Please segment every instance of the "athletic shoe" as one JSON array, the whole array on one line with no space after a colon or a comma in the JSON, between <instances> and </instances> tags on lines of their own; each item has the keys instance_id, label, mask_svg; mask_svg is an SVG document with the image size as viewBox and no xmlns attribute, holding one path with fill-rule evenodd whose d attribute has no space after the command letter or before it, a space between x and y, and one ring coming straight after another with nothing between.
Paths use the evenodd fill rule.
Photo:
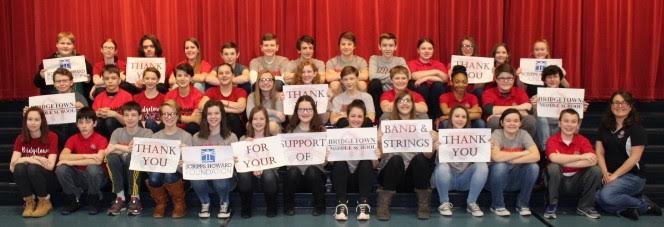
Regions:
<instances>
[{"instance_id":1,"label":"athletic shoe","mask_svg":"<svg viewBox=\"0 0 664 227\"><path fill-rule=\"evenodd\" d=\"M122 212L126 210L125 203L124 199L120 197L116 197L111 207L108 209L107 214L111 216L116 216L121 214Z\"/></svg>"},{"instance_id":2,"label":"athletic shoe","mask_svg":"<svg viewBox=\"0 0 664 227\"><path fill-rule=\"evenodd\" d=\"M231 215L230 208L228 203L224 203L222 204L221 204L219 213L218 213L217 217L221 219L226 219L230 217Z\"/></svg>"},{"instance_id":3,"label":"athletic shoe","mask_svg":"<svg viewBox=\"0 0 664 227\"><path fill-rule=\"evenodd\" d=\"M528 216L532 215L532 213L530 209L526 207L527 208L522 208L516 207L516 211L522 216Z\"/></svg>"},{"instance_id":4,"label":"athletic shoe","mask_svg":"<svg viewBox=\"0 0 664 227\"><path fill-rule=\"evenodd\" d=\"M336 220L341 221L346 221L348 218L348 208L346 204L342 203L339 203L335 208L335 212L334 216Z\"/></svg>"},{"instance_id":5,"label":"athletic shoe","mask_svg":"<svg viewBox=\"0 0 664 227\"><path fill-rule=\"evenodd\" d=\"M506 217L511 215L511 213L505 208L504 207L500 208L495 208L495 210L492 206L490 209L495 215L502 217Z\"/></svg>"},{"instance_id":6,"label":"athletic shoe","mask_svg":"<svg viewBox=\"0 0 664 227\"><path fill-rule=\"evenodd\" d=\"M556 210L557 212L557 205L548 205L544 213L543 217L549 219L556 219L557 217Z\"/></svg>"},{"instance_id":7,"label":"athletic shoe","mask_svg":"<svg viewBox=\"0 0 664 227\"><path fill-rule=\"evenodd\" d=\"M440 215L445 216L452 216L453 214L452 210L453 206L453 204L449 202L445 202L438 207L438 212L439 210Z\"/></svg>"},{"instance_id":8,"label":"athletic shoe","mask_svg":"<svg viewBox=\"0 0 664 227\"><path fill-rule=\"evenodd\" d=\"M370 213L371 208L369 204L365 203L361 203L356 206L357 219L360 221L365 221L370 219Z\"/></svg>"},{"instance_id":9,"label":"athletic shoe","mask_svg":"<svg viewBox=\"0 0 664 227\"><path fill-rule=\"evenodd\" d=\"M472 216L477 217L482 217L484 214L481 209L478 205L477 203L469 203L471 204L467 204L467 208L466 209L468 213L472 214Z\"/></svg>"},{"instance_id":10,"label":"athletic shoe","mask_svg":"<svg viewBox=\"0 0 664 227\"><path fill-rule=\"evenodd\" d=\"M588 207L584 208L577 208L576 211L578 215L586 216L587 217L593 219L599 219L600 217L600 215L598 211L593 207Z\"/></svg>"}]
</instances>

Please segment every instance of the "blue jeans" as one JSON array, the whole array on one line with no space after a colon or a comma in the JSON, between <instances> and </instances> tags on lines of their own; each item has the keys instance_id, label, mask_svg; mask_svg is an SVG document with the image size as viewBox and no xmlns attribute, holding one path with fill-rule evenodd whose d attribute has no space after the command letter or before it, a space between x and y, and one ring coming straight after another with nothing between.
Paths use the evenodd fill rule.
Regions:
<instances>
[{"instance_id":1,"label":"blue jeans","mask_svg":"<svg viewBox=\"0 0 664 227\"><path fill-rule=\"evenodd\" d=\"M537 129L536 134L536 142L539 147L540 151L544 152L546 148L546 143L549 137L559 131L559 120L555 118L537 117L536 120L536 125Z\"/></svg>"},{"instance_id":2,"label":"blue jeans","mask_svg":"<svg viewBox=\"0 0 664 227\"><path fill-rule=\"evenodd\" d=\"M232 190L236 187L237 183L236 175L232 177L227 179L207 180L191 180L190 182L192 187L196 193L202 205L203 204L210 204L210 194L212 191L216 192L219 197L220 204L229 203L229 195Z\"/></svg>"},{"instance_id":3,"label":"blue jeans","mask_svg":"<svg viewBox=\"0 0 664 227\"><path fill-rule=\"evenodd\" d=\"M520 208L528 208L532 190L539 174L539 166L535 163L511 164L504 162L497 163L493 163L490 167L489 185L492 198L492 208L505 208L505 205L503 191L519 191L517 199L516 206Z\"/></svg>"},{"instance_id":4,"label":"blue jeans","mask_svg":"<svg viewBox=\"0 0 664 227\"><path fill-rule=\"evenodd\" d=\"M633 196L642 192L646 182L646 179L630 173L628 173L605 185L596 193L596 202L602 209L610 213L617 214L629 208L637 208L641 214L645 213L649 205L641 199Z\"/></svg>"},{"instance_id":5,"label":"blue jeans","mask_svg":"<svg viewBox=\"0 0 664 227\"><path fill-rule=\"evenodd\" d=\"M149 129L154 133L158 132L159 130L163 129L163 125L162 125L153 119L147 119L144 123L144 128Z\"/></svg>"},{"instance_id":6,"label":"blue jeans","mask_svg":"<svg viewBox=\"0 0 664 227\"><path fill-rule=\"evenodd\" d=\"M471 120L471 128L487 128L486 122L482 119L478 119L474 120ZM450 125L450 121L448 120L444 120L443 123L442 121L438 127L440 129L451 128Z\"/></svg>"},{"instance_id":7,"label":"blue jeans","mask_svg":"<svg viewBox=\"0 0 664 227\"><path fill-rule=\"evenodd\" d=\"M474 163L469 166L461 173L452 173L450 166L446 163L438 163L434 171L433 180L437 189L440 203L449 202L449 190L469 191L466 204L475 203L485 184L488 176L488 164L481 162Z\"/></svg>"},{"instance_id":8,"label":"blue jeans","mask_svg":"<svg viewBox=\"0 0 664 227\"><path fill-rule=\"evenodd\" d=\"M152 187L160 187L164 184L169 184L177 182L181 177L179 173L161 173L151 172L149 173L148 174L148 184Z\"/></svg>"}]
</instances>

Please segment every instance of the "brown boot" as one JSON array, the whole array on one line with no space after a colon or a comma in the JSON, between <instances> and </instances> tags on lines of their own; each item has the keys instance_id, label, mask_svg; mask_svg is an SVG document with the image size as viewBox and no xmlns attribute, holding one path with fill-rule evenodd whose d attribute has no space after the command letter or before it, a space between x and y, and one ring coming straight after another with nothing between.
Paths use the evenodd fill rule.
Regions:
<instances>
[{"instance_id":1,"label":"brown boot","mask_svg":"<svg viewBox=\"0 0 664 227\"><path fill-rule=\"evenodd\" d=\"M428 219L430 218L430 214L431 194L432 190L430 189L414 189L416 193L418 203L418 207L417 214L418 219Z\"/></svg>"},{"instance_id":2,"label":"brown boot","mask_svg":"<svg viewBox=\"0 0 664 227\"><path fill-rule=\"evenodd\" d=\"M153 215L154 218L163 218L165 213L166 208L168 199L168 196L164 186L156 187L151 187L148 182L148 180L146 180L146 185L149 190L150 194L154 201L156 205L155 204L155 209Z\"/></svg>"},{"instance_id":3,"label":"brown boot","mask_svg":"<svg viewBox=\"0 0 664 227\"><path fill-rule=\"evenodd\" d=\"M44 196L46 197L38 197L38 201L37 206L33 213L33 217L43 217L49 214L49 212L53 209L49 196Z\"/></svg>"},{"instance_id":4,"label":"brown boot","mask_svg":"<svg viewBox=\"0 0 664 227\"><path fill-rule=\"evenodd\" d=\"M377 200L377 219L382 221L386 221L390 219L390 212L389 208L393 197L396 193L396 191L386 190L382 190L384 189L380 188L376 191L378 195Z\"/></svg>"},{"instance_id":5,"label":"brown boot","mask_svg":"<svg viewBox=\"0 0 664 227\"><path fill-rule=\"evenodd\" d=\"M173 201L174 207L172 214L172 218L180 218L186 216L186 206L184 186L184 182L180 178L177 182L169 184L165 184L164 186L170 195Z\"/></svg>"},{"instance_id":6,"label":"brown boot","mask_svg":"<svg viewBox=\"0 0 664 227\"><path fill-rule=\"evenodd\" d=\"M33 217L33 215L35 208L35 203L34 196L26 196L28 197L23 197L23 199L25 202L24 209L22 215L24 217Z\"/></svg>"}]
</instances>

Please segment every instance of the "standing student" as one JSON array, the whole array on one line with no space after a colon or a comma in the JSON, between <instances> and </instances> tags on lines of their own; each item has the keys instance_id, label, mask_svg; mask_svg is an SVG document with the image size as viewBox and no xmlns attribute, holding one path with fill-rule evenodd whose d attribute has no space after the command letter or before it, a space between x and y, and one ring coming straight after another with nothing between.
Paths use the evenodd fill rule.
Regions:
<instances>
[{"instance_id":1,"label":"standing student","mask_svg":"<svg viewBox=\"0 0 664 227\"><path fill-rule=\"evenodd\" d=\"M199 124L201 117L201 110L203 106L209 99L205 94L198 90L193 88L191 84L191 80L194 73L192 66L186 63L177 65L175 69L177 85L177 89L173 89L166 94L164 98L166 100L173 100L177 102L181 109L179 112L182 116L180 117L178 126L184 129L191 134L195 133L199 131Z\"/></svg>"},{"instance_id":2,"label":"standing student","mask_svg":"<svg viewBox=\"0 0 664 227\"><path fill-rule=\"evenodd\" d=\"M284 182L284 213L287 215L295 215L294 204L294 200L295 192L303 185L307 185L313 196L313 207L312 215L317 216L325 213L325 190L324 185L326 181L326 176L323 170L323 164L319 165L297 166L289 166L287 176ZM315 101L309 96L305 95L299 97L296 103L294 113L291 117L288 125L286 129L286 133L324 132L325 128L321 122L317 112ZM273 211L268 210L268 216L272 212L276 215L276 207ZM303 180L305 184L301 184Z\"/></svg>"},{"instance_id":3,"label":"standing student","mask_svg":"<svg viewBox=\"0 0 664 227\"><path fill-rule=\"evenodd\" d=\"M536 59L551 59L551 50L548 41L545 39L541 39L534 42L533 47L532 53L532 57ZM520 81L519 80L518 86L524 88L529 96L530 97L534 96L537 92L537 87L540 86L526 84ZM562 77L563 74L566 74L564 69L561 68L562 73L561 74L561 82L560 80L561 87L569 87L570 85L566 78ZM517 68L517 75L521 75L521 68Z\"/></svg>"},{"instance_id":4,"label":"standing student","mask_svg":"<svg viewBox=\"0 0 664 227\"><path fill-rule=\"evenodd\" d=\"M421 38L417 44L417 48L418 58L408 62L408 67L411 71L412 77L409 83L409 87L420 94L425 99L428 106L428 115L430 119L435 119L441 116L442 114L438 105L437 105L440 95L446 92L447 88L447 83L449 79L446 66L439 61L433 59L434 47L433 40L426 38Z\"/></svg>"},{"instance_id":5,"label":"standing student","mask_svg":"<svg viewBox=\"0 0 664 227\"><path fill-rule=\"evenodd\" d=\"M426 114L428 110L427 104L422 96L416 92L408 89L408 83L410 76L408 68L401 66L396 66L390 70L390 77L393 83L394 87L393 89L385 92L381 95L380 100L380 107L383 113L380 117L380 119L384 119L388 118L395 109L395 100L398 93L404 91L409 93L411 97L414 104L414 109L419 118L423 118Z\"/></svg>"},{"instance_id":6,"label":"standing student","mask_svg":"<svg viewBox=\"0 0 664 227\"><path fill-rule=\"evenodd\" d=\"M345 66L340 73L343 92L335 97L332 101L330 123L339 127L344 127L348 126L348 110L349 104L358 99L363 101L364 105L366 103L364 116L368 118L371 122L375 122L375 112L373 102L373 100L369 94L358 90L358 79L359 71L355 68L351 66Z\"/></svg>"},{"instance_id":7,"label":"standing student","mask_svg":"<svg viewBox=\"0 0 664 227\"><path fill-rule=\"evenodd\" d=\"M492 141L492 147L491 158L493 163L490 165L489 186L492 198L491 211L498 216L509 216L511 213L506 209L503 192L506 191L519 191L516 203L516 210L522 216L530 216L531 212L529 204L532 190L539 174L539 167L537 163L540 158L539 152L530 134L520 128L522 120L522 116L517 109L510 108L502 112L499 121L501 128L494 130L491 137Z\"/></svg>"},{"instance_id":8,"label":"standing student","mask_svg":"<svg viewBox=\"0 0 664 227\"><path fill-rule=\"evenodd\" d=\"M258 171L248 172L242 173L238 173L238 191L240 192L241 208L241 218L248 218L252 216L252 202L253 192L257 189L259 184L265 198L267 209L266 216L271 217L276 216L277 205L276 200L278 188L278 177L277 168ZM273 136L270 132L269 127L269 119L267 110L261 106L257 106L251 110L248 120L247 127L247 134L240 139L243 141L250 141L254 139L263 138Z\"/></svg>"},{"instance_id":9,"label":"standing student","mask_svg":"<svg viewBox=\"0 0 664 227\"><path fill-rule=\"evenodd\" d=\"M330 84L330 88L335 95L341 93L340 76L340 71L347 66L354 66L359 72L358 76L360 81L358 84L358 89L365 92L367 88L368 72L368 66L366 60L359 56L353 54L356 47L356 37L354 33L350 32L344 32L339 36L338 43L341 54L328 60L325 67L326 71L326 81Z\"/></svg>"},{"instance_id":10,"label":"standing student","mask_svg":"<svg viewBox=\"0 0 664 227\"><path fill-rule=\"evenodd\" d=\"M76 211L81 207L80 198L83 193L87 193L87 200L90 207L89 214L94 215L99 213L102 205L101 203L103 196L101 189L105 184L107 177L102 166L105 155L105 151L108 141L105 137L95 132L94 129L97 122L97 117L94 111L90 107L85 107L78 111L76 118L76 122L79 132L68 139L60 155L55 172L63 191L67 196L70 204L62 210L60 214L68 215Z\"/></svg>"},{"instance_id":11,"label":"standing student","mask_svg":"<svg viewBox=\"0 0 664 227\"><path fill-rule=\"evenodd\" d=\"M125 127L114 130L110 138L109 144L106 149L106 165L111 180L113 193L116 193L116 198L106 213L113 216L119 215L126 209L129 215L140 215L142 208L140 199L139 184L140 172L129 169L131 157L133 138L137 137L148 138L152 137L153 133L150 129L143 128L139 126L141 115L141 106L137 103L132 101L122 105L122 111L125 122ZM125 188L130 196L129 204L125 205L127 200L125 194Z\"/></svg>"},{"instance_id":12,"label":"standing student","mask_svg":"<svg viewBox=\"0 0 664 227\"><path fill-rule=\"evenodd\" d=\"M661 216L662 212L660 207L642 193L646 180L641 158L645 149L647 136L645 130L639 121L638 113L634 107L635 101L630 92L622 91L617 91L612 94L609 102L610 108L603 117L599 130L599 135L596 144L597 160L603 176L602 181L604 185L596 194L597 203L604 210L610 213L619 215L637 221L640 215L649 214Z\"/></svg>"},{"instance_id":13,"label":"standing student","mask_svg":"<svg viewBox=\"0 0 664 227\"><path fill-rule=\"evenodd\" d=\"M366 221L370 219L370 212L371 208L369 204L369 197L371 189L376 177L374 170L379 161L365 160L357 161L336 161L332 163L332 183L335 191L337 202L334 215L336 220L343 221L348 219L348 205L347 190L355 190L359 191L359 199L356 207L357 217L358 221ZM346 112L348 119L347 128L373 127L372 121L367 116L367 111L363 100L355 99L348 106ZM377 156L381 156L380 155L376 149Z\"/></svg>"},{"instance_id":14,"label":"standing student","mask_svg":"<svg viewBox=\"0 0 664 227\"><path fill-rule=\"evenodd\" d=\"M126 63L125 61L118 58L117 55L118 52L117 47L117 43L112 38L108 38L102 43L100 51L104 59L95 63L93 67L92 76L92 80L94 87L91 91L90 98L92 99L103 90L104 85L105 86L102 75L102 70L105 65L115 65L120 69L121 75L120 73L121 80L120 87L126 91L132 94L136 94L140 92L140 90L134 86L130 84L125 81Z\"/></svg>"},{"instance_id":15,"label":"standing student","mask_svg":"<svg viewBox=\"0 0 664 227\"><path fill-rule=\"evenodd\" d=\"M391 33L383 33L379 35L379 50L381 51L381 55L372 55L369 60L368 75L370 82L367 91L373 98L374 109L377 109L377 116L381 116L382 112L380 110L380 97L384 91L392 90L393 86L389 72L392 68L399 65L402 66L407 67L405 59L394 55L397 49L397 40L395 35Z\"/></svg>"},{"instance_id":16,"label":"standing student","mask_svg":"<svg viewBox=\"0 0 664 227\"><path fill-rule=\"evenodd\" d=\"M270 120L269 125L271 134L277 135L281 130L280 124L286 120L286 117L283 112L283 101L279 98L283 95L276 90L275 82L275 78L271 72L267 71L260 71L258 79L254 86L254 91L248 96L247 103L247 109L251 110L256 106L262 106L266 108L268 112ZM246 117L248 117L250 112L248 112Z\"/></svg>"},{"instance_id":17,"label":"standing student","mask_svg":"<svg viewBox=\"0 0 664 227\"><path fill-rule=\"evenodd\" d=\"M192 66L194 70L192 77L193 86L200 91L204 93L206 86L206 79L211 71L213 66L207 61L202 59L202 55L200 46L200 42L195 38L191 37L186 39L184 43L184 51L186 59L178 63L177 65L186 63ZM171 88L175 88L177 87L175 78L172 74L168 82Z\"/></svg>"},{"instance_id":18,"label":"standing student","mask_svg":"<svg viewBox=\"0 0 664 227\"><path fill-rule=\"evenodd\" d=\"M482 118L482 109L477 98L474 94L467 92L468 82L468 76L466 72L466 67L458 65L453 68L451 82L452 91L451 91L440 96L439 101L441 110L443 114L443 120L439 126L439 128L449 128L451 115L451 109L457 106L462 106L469 112L468 119L470 121L473 128L485 128L486 124Z\"/></svg>"},{"instance_id":19,"label":"standing student","mask_svg":"<svg viewBox=\"0 0 664 227\"><path fill-rule=\"evenodd\" d=\"M241 117L246 108L247 102L247 94L244 89L234 86L232 81L234 78L233 68L230 64L225 63L217 67L216 74L218 77L219 87L212 87L205 92L205 95L211 100L220 100L224 106L225 111L227 114L227 118L232 132L238 136L242 137L244 135L246 128Z\"/></svg>"},{"instance_id":20,"label":"standing student","mask_svg":"<svg viewBox=\"0 0 664 227\"><path fill-rule=\"evenodd\" d=\"M161 76L160 72L155 67L149 67L144 70L141 80L144 85L144 91L133 96L133 100L139 104L142 108L141 113L141 122L142 127L147 128L155 132L159 131L163 127L161 124L161 119L159 113L159 108L164 101L165 96L157 90L157 85Z\"/></svg>"},{"instance_id":21,"label":"standing student","mask_svg":"<svg viewBox=\"0 0 664 227\"><path fill-rule=\"evenodd\" d=\"M322 61L314 58L315 40L312 36L308 35L304 35L297 39L296 48L299 55L299 58L292 60L287 64L286 71L284 74L284 79L286 84L297 84L298 82L294 76L297 72L298 66L305 61L310 61L316 67L317 71L315 76L316 78L315 83L325 83L325 63Z\"/></svg>"},{"instance_id":22,"label":"standing student","mask_svg":"<svg viewBox=\"0 0 664 227\"><path fill-rule=\"evenodd\" d=\"M417 202L418 206L417 215L418 219L426 219L430 218L430 203L431 193L430 180L433 169L433 164L431 158L434 152L422 153L402 152L404 153L393 153L383 154L380 158L378 180L380 185L377 191L378 196L377 201L377 218L382 221L389 220L390 216L390 212L389 208L393 197L397 191L407 191L414 190L417 196ZM417 120L414 99L412 94L401 90L396 96L393 106L394 111L390 112L389 120ZM431 132L434 143L437 144L437 133ZM439 146L433 145L434 150ZM380 145L379 148L382 154L382 148ZM381 133L378 137L382 137Z\"/></svg>"},{"instance_id":23,"label":"standing student","mask_svg":"<svg viewBox=\"0 0 664 227\"><path fill-rule=\"evenodd\" d=\"M601 168L597 164L597 157L588 139L577 132L580 126L580 118L579 113L572 109L566 109L561 111L559 119L560 131L549 138L546 145L546 154L549 161L545 175L547 183L548 193L548 203L544 215L545 218L555 219L557 217L556 213L559 197L559 192L563 192L581 194L576 210L577 214L585 216L589 218L596 219L600 218L600 214L595 209L595 197L597 189L601 186L602 176Z\"/></svg>"},{"instance_id":24,"label":"standing student","mask_svg":"<svg viewBox=\"0 0 664 227\"><path fill-rule=\"evenodd\" d=\"M56 58L78 56L79 54L75 48L75 36L70 32L61 32L57 34L56 45L57 51L51 55L46 58ZM40 95L54 94L58 94L54 86L55 85L46 85L45 76L46 76L46 72L42 61L38 68L38 72L34 76L33 83L36 87L40 89ZM89 82L90 79L88 74L87 82L83 82L75 83L73 86L73 90L81 94L88 94L93 84ZM88 73L92 72L92 65L86 60L85 62L86 66L86 70Z\"/></svg>"},{"instance_id":25,"label":"standing student","mask_svg":"<svg viewBox=\"0 0 664 227\"><path fill-rule=\"evenodd\" d=\"M105 90L98 94L93 103L92 107L95 111L98 118L98 123L96 129L100 134L107 138L109 138L112 132L124 124L121 107L126 103L132 101L133 98L131 94L120 88L120 69L114 65L105 65L102 71L105 86Z\"/></svg>"},{"instance_id":26,"label":"standing student","mask_svg":"<svg viewBox=\"0 0 664 227\"><path fill-rule=\"evenodd\" d=\"M261 39L261 44L260 48L263 55L255 58L250 61L250 75L256 75L256 79L259 75L258 72L265 71L270 71L275 77L278 81L275 81L275 85L278 91L282 91L283 81L283 75L286 71L286 67L289 61L286 57L280 56L276 54L279 49L279 44L278 39L276 35L272 33L265 33Z\"/></svg>"},{"instance_id":27,"label":"standing student","mask_svg":"<svg viewBox=\"0 0 664 227\"><path fill-rule=\"evenodd\" d=\"M165 213L169 196L173 202L172 218L180 218L186 216L186 208L184 184L181 173L182 169L178 167L178 171L174 173L158 173L156 172L148 173L148 178L146 184L152 198L156 204L153 214L153 218L163 218ZM167 100L160 106L160 114L165 128L155 134L151 137L158 139L176 140L181 141L183 147L192 145L192 135L177 126L177 122L181 116L179 104L172 100Z\"/></svg>"},{"instance_id":28,"label":"standing student","mask_svg":"<svg viewBox=\"0 0 664 227\"><path fill-rule=\"evenodd\" d=\"M38 107L30 107L25 112L23 116L23 123L21 134L16 137L9 167L11 173L25 203L22 217L42 217L47 215L52 209L49 192L53 192L57 186L57 178L53 172L58 154L58 136L53 132L49 131L44 112ZM35 204L35 197L39 200Z\"/></svg>"},{"instance_id":29,"label":"standing student","mask_svg":"<svg viewBox=\"0 0 664 227\"><path fill-rule=\"evenodd\" d=\"M163 57L163 50L159 40L154 34L146 34L141 37L139 42L138 51L138 57L159 58ZM169 86L165 85L170 80L169 76L170 76L172 72L172 65L166 61L165 78L164 83L158 82L157 89L160 93L165 94L169 91ZM143 88L142 80L138 80L133 85L139 88Z\"/></svg>"},{"instance_id":30,"label":"standing student","mask_svg":"<svg viewBox=\"0 0 664 227\"><path fill-rule=\"evenodd\" d=\"M223 105L220 101L216 100L209 101L204 105L200 131L193 136L192 142L193 146L229 146L233 142L237 142L238 138L230 130ZM201 218L208 218L210 215L210 193L215 191L219 199L220 209L217 217L222 219L229 218L231 214L230 209L230 200L229 196L231 191L235 188L237 181L236 176L226 179L206 180L190 180L191 184L201 203L201 209L198 215Z\"/></svg>"},{"instance_id":31,"label":"standing student","mask_svg":"<svg viewBox=\"0 0 664 227\"><path fill-rule=\"evenodd\" d=\"M222 64L228 64L231 66L234 77L232 79L232 83L245 90L246 95L251 92L251 86L249 74L247 67L237 62L240 52L237 44L233 42L226 42L221 46L220 54L224 62ZM219 86L220 82L217 73L218 69L214 68L208 75L206 79L207 84L214 86Z\"/></svg>"},{"instance_id":32,"label":"standing student","mask_svg":"<svg viewBox=\"0 0 664 227\"><path fill-rule=\"evenodd\" d=\"M475 217L480 217L484 215L481 209L477 203L477 199L485 185L489 171L487 163L483 162L451 162L447 163L437 163L433 175L433 180L438 192L440 204L437 211L444 216L452 216L452 210L453 206L449 199L449 190L468 191L466 202L467 206L466 211ZM450 110L449 119L450 122L448 128L452 128L457 129L470 127L470 112L463 106L458 105Z\"/></svg>"}]
</instances>

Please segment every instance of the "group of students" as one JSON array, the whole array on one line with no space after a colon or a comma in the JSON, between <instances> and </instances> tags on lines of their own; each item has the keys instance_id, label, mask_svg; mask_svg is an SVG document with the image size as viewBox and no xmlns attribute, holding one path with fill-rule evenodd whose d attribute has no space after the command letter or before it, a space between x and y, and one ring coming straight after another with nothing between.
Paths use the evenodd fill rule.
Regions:
<instances>
[{"instance_id":1,"label":"group of students","mask_svg":"<svg viewBox=\"0 0 664 227\"><path fill-rule=\"evenodd\" d=\"M498 216L510 216L503 198L503 191L519 191L516 204L517 212L524 216L530 215L530 196L542 166L548 189L545 217L555 219L559 194L566 191L582 194L576 213L592 218L599 218L595 202L604 210L634 219L645 213L661 215L660 208L641 193L645 180L640 159L646 143L646 135L633 106L635 101L628 92L618 91L612 95L609 109L603 119L595 149L578 131L580 124L579 113L571 109L562 111L558 119L532 116L537 99L530 85L524 89L515 82L519 71L510 66L509 50L505 44L496 45L492 53L496 61L495 84L468 84L468 76L463 65L448 70L444 64L432 59L433 42L425 37L416 44L419 58L406 63L404 59L395 56L396 36L383 33L378 40L382 56L372 56L369 63L354 54L355 36L348 31L339 37L340 54L326 63L313 59L314 39L305 35L296 42L300 58L291 61L276 54L279 46L275 35L267 34L262 37L261 48L264 55L252 60L248 69L236 62L240 52L235 43L222 45L221 54L225 62L215 68L201 58L199 42L195 39L185 41L185 59L163 75L156 68L147 68L136 84L124 81L124 62L117 58L117 45L110 38L101 45L105 61L95 64L91 83L73 83L73 74L64 68L54 71L54 86L46 86L43 78L46 71L40 70L35 76L35 85L42 88L42 94L76 92L77 123L47 126L43 111L36 106L24 109L23 130L16 140L10 166L25 201L24 217L42 217L52 209L48 195L60 185L71 203L61 211L67 215L79 209L81 196L86 193L91 215L101 212L102 189L109 177L116 198L108 211L109 215L127 214L138 215L142 209L139 190L141 172L129 170L133 137L147 137L182 141L183 146L228 145L236 141L273 136L279 133L323 132L328 124L337 128L371 127L383 120L431 119L439 124L439 128L493 128L491 163L440 163L436 161L438 142L433 146L434 152L383 154L380 147L375 151L379 160L337 161L319 165L286 167L286 179L280 179L277 169L234 174L230 179L189 181L201 203L199 218L210 217L211 191L219 196L219 218L230 218L229 193L236 188L240 195L242 217L251 217L253 192L260 186L265 196L269 218L277 214L278 180L283 181L284 214L295 215L294 193L305 189L313 194L313 216L325 213L325 185L328 168L336 197L335 220L347 220L349 216L347 191L359 191L356 211L358 220L369 220L371 212L369 200L373 183L378 182L376 215L379 220L389 220L391 199L398 192L415 191L418 202L417 218L429 219L432 188L437 188L439 200L438 213L451 217L453 210L448 194L450 190L468 191L466 210L474 216L485 215L476 201L483 188L492 192L490 210ZM182 217L186 214L185 185L180 171L173 173L147 173L146 185L155 203L154 217L164 217L169 197L173 204L172 218ZM282 86L330 83L328 111L319 114L315 100L305 95L298 98L292 116L284 115ZM564 70L555 65L543 69L542 80L546 87L567 87ZM139 52L140 57L160 57L163 51L156 36L146 35L140 39ZM54 57L76 56L73 34L64 32L58 35ZM461 55L476 55L474 39L465 36L458 49ZM534 44L534 57L543 58L550 57L546 40ZM158 83L162 75L169 85ZM432 131L432 139L437 142L437 132Z\"/></svg>"}]
</instances>

